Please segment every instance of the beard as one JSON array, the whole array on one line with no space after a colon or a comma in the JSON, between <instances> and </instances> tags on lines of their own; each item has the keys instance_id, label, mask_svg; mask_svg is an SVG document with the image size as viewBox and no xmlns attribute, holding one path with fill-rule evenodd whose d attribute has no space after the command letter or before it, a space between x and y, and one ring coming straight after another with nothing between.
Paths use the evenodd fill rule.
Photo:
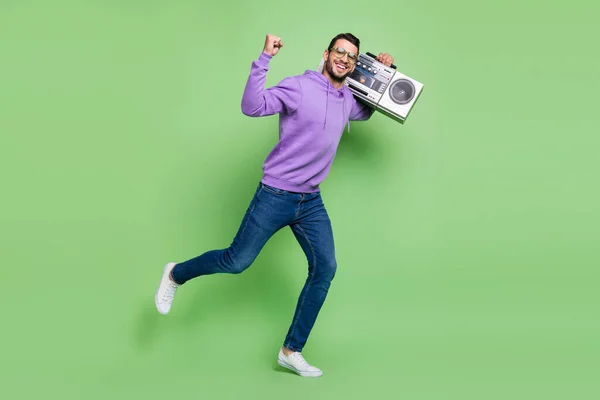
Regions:
<instances>
[{"instance_id":1,"label":"beard","mask_svg":"<svg viewBox=\"0 0 600 400\"><path fill-rule=\"evenodd\" d=\"M335 57L329 56L325 65L326 70L332 79L340 83L344 81L347 76L351 73L351 69L349 65L344 63L340 61L342 65L346 65L347 68L345 72L341 73L337 70L335 63Z\"/></svg>"}]
</instances>

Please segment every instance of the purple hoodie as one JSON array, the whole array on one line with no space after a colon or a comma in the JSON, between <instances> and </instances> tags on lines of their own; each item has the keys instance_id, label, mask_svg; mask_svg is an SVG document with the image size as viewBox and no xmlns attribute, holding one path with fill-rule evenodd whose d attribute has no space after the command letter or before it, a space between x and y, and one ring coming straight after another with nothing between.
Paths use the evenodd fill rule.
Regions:
<instances>
[{"instance_id":1,"label":"purple hoodie","mask_svg":"<svg viewBox=\"0 0 600 400\"><path fill-rule=\"evenodd\" d=\"M324 75L312 70L306 70L304 74L285 78L275 86L265 89L266 76L272 56L262 52L259 58L252 63L250 74L243 94L241 108L245 115L256 117L279 114L279 140L264 162L262 182L267 185L294 192L319 192L319 185L326 177L331 167L344 129L349 120L368 120L375 110L355 99L351 91L344 85L339 89L335 89Z\"/></svg>"}]
</instances>

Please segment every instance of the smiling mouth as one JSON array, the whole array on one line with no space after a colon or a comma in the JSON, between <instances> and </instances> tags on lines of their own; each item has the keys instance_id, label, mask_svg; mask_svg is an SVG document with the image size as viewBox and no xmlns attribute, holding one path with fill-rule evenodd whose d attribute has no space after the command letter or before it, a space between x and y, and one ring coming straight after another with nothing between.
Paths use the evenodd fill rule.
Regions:
<instances>
[{"instance_id":1,"label":"smiling mouth","mask_svg":"<svg viewBox=\"0 0 600 400\"><path fill-rule=\"evenodd\" d=\"M342 64L336 62L335 64L338 69L342 71L345 71L349 68L346 65Z\"/></svg>"}]
</instances>

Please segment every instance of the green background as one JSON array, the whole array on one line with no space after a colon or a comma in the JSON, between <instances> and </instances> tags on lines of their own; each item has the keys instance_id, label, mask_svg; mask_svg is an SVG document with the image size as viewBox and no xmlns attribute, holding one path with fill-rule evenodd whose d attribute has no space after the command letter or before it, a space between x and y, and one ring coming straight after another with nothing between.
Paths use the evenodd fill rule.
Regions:
<instances>
[{"instance_id":1,"label":"green background","mask_svg":"<svg viewBox=\"0 0 600 400\"><path fill-rule=\"evenodd\" d=\"M597 105L600 86L597 15L599 7L591 2L445 1L244 2L142 1L1 1L0 6L0 253L2 302L0 388L5 399L306 398L316 399L596 399L600 394L598 295L599 182ZM306 274L306 258L288 229L277 233L246 273L198 278L179 290L171 314L161 317L154 308L154 294L165 262L181 261L230 243L261 175L262 162L277 139L277 117L252 119L241 114L240 101L251 63L261 52L266 32L281 36L285 46L272 62L267 85L315 67L332 36L350 30L362 40L361 51L390 52L401 71L425 84L425 90L403 126L377 113L369 122L354 123L342 140L333 169L321 189L334 226L339 268L328 298L303 354L325 372L321 379L302 379L275 364Z\"/></svg>"}]
</instances>

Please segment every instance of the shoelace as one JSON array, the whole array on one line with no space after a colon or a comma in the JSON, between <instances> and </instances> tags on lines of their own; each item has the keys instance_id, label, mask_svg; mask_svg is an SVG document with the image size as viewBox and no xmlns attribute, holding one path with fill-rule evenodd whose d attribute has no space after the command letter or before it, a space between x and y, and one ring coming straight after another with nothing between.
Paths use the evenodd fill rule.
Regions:
<instances>
[{"instance_id":1,"label":"shoelace","mask_svg":"<svg viewBox=\"0 0 600 400\"><path fill-rule=\"evenodd\" d=\"M294 357L298 360L305 366L310 366L310 364L308 364L304 358L300 353L296 352L297 353L293 353Z\"/></svg>"},{"instance_id":2,"label":"shoelace","mask_svg":"<svg viewBox=\"0 0 600 400\"><path fill-rule=\"evenodd\" d=\"M172 301L173 298L178 286L170 282L169 281L169 285L166 290L163 296L163 301L167 302Z\"/></svg>"}]
</instances>

